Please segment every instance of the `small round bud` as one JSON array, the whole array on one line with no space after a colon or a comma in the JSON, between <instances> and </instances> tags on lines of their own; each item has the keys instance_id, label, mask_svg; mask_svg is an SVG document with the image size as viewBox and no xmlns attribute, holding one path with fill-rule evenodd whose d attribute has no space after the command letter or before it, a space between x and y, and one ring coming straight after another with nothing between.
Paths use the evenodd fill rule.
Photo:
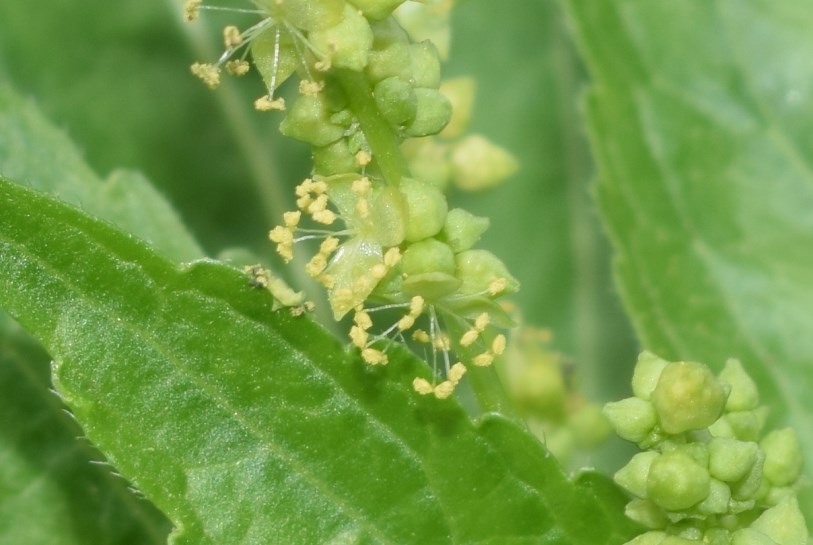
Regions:
<instances>
[{"instance_id":1,"label":"small round bud","mask_svg":"<svg viewBox=\"0 0 813 545\"><path fill-rule=\"evenodd\" d=\"M699 503L708 496L710 488L710 476L707 470L686 453L679 451L672 451L662 454L651 463L647 480L647 497L656 504L665 509L675 511L689 508Z\"/></svg>"},{"instance_id":2,"label":"small round bud","mask_svg":"<svg viewBox=\"0 0 813 545\"><path fill-rule=\"evenodd\" d=\"M312 31L308 34L308 38L314 48L329 58L333 66L358 71L363 70L367 64L369 52L373 43L373 33L367 20L353 7L346 5L341 21L333 26Z\"/></svg>"},{"instance_id":3,"label":"small round bud","mask_svg":"<svg viewBox=\"0 0 813 545\"><path fill-rule=\"evenodd\" d=\"M487 293L492 282L497 279L505 279L505 287L501 294L512 294L517 292L519 288L519 282L510 274L502 261L493 254L485 250L467 250L457 254L455 258L457 269L456 276L463 282L460 290L461 294L476 294Z\"/></svg>"},{"instance_id":4,"label":"small round bud","mask_svg":"<svg viewBox=\"0 0 813 545\"><path fill-rule=\"evenodd\" d=\"M475 80L470 77L461 77L448 80L442 82L440 88L441 93L447 97L452 105L453 114L449 123L442 132L442 136L446 138L454 138L462 136L469 124L471 113L473 108L476 86Z\"/></svg>"},{"instance_id":5,"label":"small round bud","mask_svg":"<svg viewBox=\"0 0 813 545\"><path fill-rule=\"evenodd\" d=\"M425 88L433 90L437 90L440 85L440 60L437 48L431 41L426 40L419 43L414 43L409 46L409 51L411 68L410 81L415 88Z\"/></svg>"},{"instance_id":6,"label":"small round bud","mask_svg":"<svg viewBox=\"0 0 813 545\"><path fill-rule=\"evenodd\" d=\"M656 451L645 451L634 455L626 465L615 473L613 477L616 483L620 486L636 496L644 499L647 495L647 482L649 470L652 463L659 455Z\"/></svg>"},{"instance_id":7,"label":"small round bud","mask_svg":"<svg viewBox=\"0 0 813 545\"><path fill-rule=\"evenodd\" d=\"M402 178L399 188L407 201L408 217L405 239L409 241L418 241L436 235L444 225L448 209L446 198L440 190L424 182L410 178Z\"/></svg>"},{"instance_id":8,"label":"small round bud","mask_svg":"<svg viewBox=\"0 0 813 545\"><path fill-rule=\"evenodd\" d=\"M346 0L351 4L361 11L364 15L366 17L373 20L378 20L386 18L392 13L395 8L404 2L404 0Z\"/></svg>"},{"instance_id":9,"label":"small round bud","mask_svg":"<svg viewBox=\"0 0 813 545\"><path fill-rule=\"evenodd\" d=\"M767 510L751 524L750 528L766 536L779 545L807 545L808 541L808 532L804 517L801 512L795 497L790 497L778 505Z\"/></svg>"},{"instance_id":10,"label":"small round bud","mask_svg":"<svg viewBox=\"0 0 813 545\"><path fill-rule=\"evenodd\" d=\"M803 457L798 439L793 429L785 427L785 429L773 431L763 438L760 444L765 453L764 476L775 486L785 486L794 483L800 475Z\"/></svg>"},{"instance_id":11,"label":"small round bud","mask_svg":"<svg viewBox=\"0 0 813 545\"><path fill-rule=\"evenodd\" d=\"M376 104L381 113L388 122L395 126L400 126L412 121L415 117L417 109L417 100L415 92L409 82L397 77L391 77L381 81L375 85L373 92Z\"/></svg>"},{"instance_id":12,"label":"small round bud","mask_svg":"<svg viewBox=\"0 0 813 545\"><path fill-rule=\"evenodd\" d=\"M354 171L356 166L355 158L350 150L346 139L342 138L329 145L321 147L313 147L312 151L312 155L314 163L314 172L319 175L326 176Z\"/></svg>"},{"instance_id":13,"label":"small round bud","mask_svg":"<svg viewBox=\"0 0 813 545\"><path fill-rule=\"evenodd\" d=\"M759 396L758 389L754 381L746 372L739 361L735 359L729 359L726 363L724 369L720 372L719 377L720 382L729 386L731 390L726 403L726 411L745 411L755 409L759 403Z\"/></svg>"},{"instance_id":14,"label":"small round bud","mask_svg":"<svg viewBox=\"0 0 813 545\"><path fill-rule=\"evenodd\" d=\"M488 218L476 216L460 208L456 208L449 211L440 236L452 249L456 253L469 249L478 241L480 237L487 229L490 223Z\"/></svg>"},{"instance_id":15,"label":"small round bud","mask_svg":"<svg viewBox=\"0 0 813 545\"><path fill-rule=\"evenodd\" d=\"M451 156L452 178L455 184L461 189L474 191L486 189L497 185L516 172L518 168L518 162L508 151L494 144L487 139L480 135L474 134L464 138L454 145Z\"/></svg>"},{"instance_id":16,"label":"small round bud","mask_svg":"<svg viewBox=\"0 0 813 545\"><path fill-rule=\"evenodd\" d=\"M450 120L452 111L451 104L448 99L437 90L425 88L415 88L414 91L416 99L416 112L413 120L405 126L405 131L409 136L418 137L426 136L436 134L442 130Z\"/></svg>"},{"instance_id":17,"label":"small round bud","mask_svg":"<svg viewBox=\"0 0 813 545\"><path fill-rule=\"evenodd\" d=\"M739 480L730 484L733 500L744 501L752 500L760 489L763 483L763 470L765 458L765 454L762 449L758 449L756 453L755 460L751 466L747 474Z\"/></svg>"},{"instance_id":18,"label":"small round bud","mask_svg":"<svg viewBox=\"0 0 813 545\"><path fill-rule=\"evenodd\" d=\"M722 412L726 399L726 391L713 375L707 366L692 362L674 362L668 364L662 371L656 387L651 396L661 426L666 433L675 434L691 430L704 428L715 422Z\"/></svg>"},{"instance_id":19,"label":"small round bud","mask_svg":"<svg viewBox=\"0 0 813 545\"><path fill-rule=\"evenodd\" d=\"M669 523L661 509L651 501L642 499L637 499L628 503L625 509L625 513L627 517L645 527L654 529L663 528ZM633 540L625 545L661 544L666 535L660 532L648 532Z\"/></svg>"},{"instance_id":20,"label":"small round bud","mask_svg":"<svg viewBox=\"0 0 813 545\"><path fill-rule=\"evenodd\" d=\"M604 413L619 436L626 440L637 443L643 442L657 424L657 417L653 405L649 402L636 397L631 397L620 401L607 403L604 407Z\"/></svg>"},{"instance_id":21,"label":"small round bud","mask_svg":"<svg viewBox=\"0 0 813 545\"><path fill-rule=\"evenodd\" d=\"M712 476L722 481L731 482L739 481L750 471L757 458L758 445L753 442L745 442L730 438L714 438L709 443L709 470Z\"/></svg>"},{"instance_id":22,"label":"small round bud","mask_svg":"<svg viewBox=\"0 0 813 545\"><path fill-rule=\"evenodd\" d=\"M724 416L735 437L741 440L754 441L758 440L765 423L767 416L767 407L762 407L748 411L727 412Z\"/></svg>"},{"instance_id":23,"label":"small round bud","mask_svg":"<svg viewBox=\"0 0 813 545\"><path fill-rule=\"evenodd\" d=\"M633 373L632 384L633 393L637 397L645 400L649 400L652 392L654 391L660 377L661 373L668 363L667 361L648 351L644 351L639 356Z\"/></svg>"},{"instance_id":24,"label":"small round bud","mask_svg":"<svg viewBox=\"0 0 813 545\"><path fill-rule=\"evenodd\" d=\"M708 515L717 515L724 514L728 511L731 494L729 487L724 483L715 479L711 479L710 484L710 488L708 496L697 506L698 512Z\"/></svg>"},{"instance_id":25,"label":"small round bud","mask_svg":"<svg viewBox=\"0 0 813 545\"><path fill-rule=\"evenodd\" d=\"M325 102L320 94L316 96L299 96L296 100L279 126L280 132L286 136L320 147L326 146L339 140L344 134L344 130L340 125L331 124Z\"/></svg>"},{"instance_id":26,"label":"small round bud","mask_svg":"<svg viewBox=\"0 0 813 545\"><path fill-rule=\"evenodd\" d=\"M407 277L413 275L425 273L436 272L444 273L450 275L454 273L455 266L454 255L451 248L447 245L435 239L430 238L409 245L402 255L401 264L402 271Z\"/></svg>"}]
</instances>

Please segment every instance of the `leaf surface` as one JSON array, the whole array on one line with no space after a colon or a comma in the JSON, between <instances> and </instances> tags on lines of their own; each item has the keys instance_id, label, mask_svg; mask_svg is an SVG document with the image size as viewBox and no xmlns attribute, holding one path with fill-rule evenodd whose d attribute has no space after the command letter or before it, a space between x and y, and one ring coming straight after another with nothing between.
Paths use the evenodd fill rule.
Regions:
<instances>
[{"instance_id":1,"label":"leaf surface","mask_svg":"<svg viewBox=\"0 0 813 545\"><path fill-rule=\"evenodd\" d=\"M173 542L179 545L366 543L401 544L585 544L622 543L634 530L623 517L617 491L570 483L536 440L502 417L488 416L476 427L455 402L422 397L412 391L411 378L429 371L423 363L395 348L389 366L372 369L350 354L306 316L294 317L288 309L273 311L271 294L253 287L241 272L207 260L179 268L130 237L69 207L5 180L0 183L0 242L0 303L44 344L54 359L55 385L89 436L121 471L177 524Z\"/></svg>"},{"instance_id":2,"label":"leaf surface","mask_svg":"<svg viewBox=\"0 0 813 545\"><path fill-rule=\"evenodd\" d=\"M587 98L587 116L600 172L598 189L601 211L617 251L615 270L629 313L645 346L667 358L701 360L719 369L728 357L738 357L756 379L772 412L771 425L792 425L799 433L809 472L813 464L813 334L813 139L813 32L813 12L805 1L772 2L765 0L702 2L568 1L570 16L594 80ZM808 516L813 515L813 489L806 487L802 493Z\"/></svg>"}]
</instances>

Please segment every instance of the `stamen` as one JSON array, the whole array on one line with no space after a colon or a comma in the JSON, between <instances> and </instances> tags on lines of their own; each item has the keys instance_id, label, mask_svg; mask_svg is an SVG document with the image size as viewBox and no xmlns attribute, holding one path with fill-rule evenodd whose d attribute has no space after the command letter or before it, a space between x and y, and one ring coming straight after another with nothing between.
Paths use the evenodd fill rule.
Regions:
<instances>
[{"instance_id":1,"label":"stamen","mask_svg":"<svg viewBox=\"0 0 813 545\"><path fill-rule=\"evenodd\" d=\"M434 389L429 381L423 378L417 377L413 381L413 387L416 392L422 395L427 395L433 392Z\"/></svg>"},{"instance_id":2,"label":"stamen","mask_svg":"<svg viewBox=\"0 0 813 545\"><path fill-rule=\"evenodd\" d=\"M223 28L223 34L224 44L227 49L234 49L238 47L243 43L243 39L238 28L233 25L229 25Z\"/></svg>"}]
</instances>

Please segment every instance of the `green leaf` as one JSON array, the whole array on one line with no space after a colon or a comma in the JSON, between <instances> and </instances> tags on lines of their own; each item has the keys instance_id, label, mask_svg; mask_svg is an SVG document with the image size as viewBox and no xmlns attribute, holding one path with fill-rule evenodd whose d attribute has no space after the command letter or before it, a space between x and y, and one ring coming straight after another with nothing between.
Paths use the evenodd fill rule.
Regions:
<instances>
[{"instance_id":1,"label":"green leaf","mask_svg":"<svg viewBox=\"0 0 813 545\"><path fill-rule=\"evenodd\" d=\"M497 253L523 285L516 301L528 323L553 330L555 347L573 360L582 386L593 398L614 399L625 394L637 349L616 293L610 287L609 246L599 226L588 184L594 170L582 130L576 99L586 81L585 75L566 28L558 0L514 0L510 9L492 0L468 0L454 5L452 45L447 76L470 75L477 79L477 94L470 129L509 149L520 160L520 170L503 185L487 192L453 196L449 202L492 220L481 245Z\"/></svg>"},{"instance_id":2,"label":"green leaf","mask_svg":"<svg viewBox=\"0 0 813 545\"><path fill-rule=\"evenodd\" d=\"M5 176L23 181L35 188L54 194L64 201L78 205L91 214L109 221L152 244L160 251L178 260L190 260L203 257L203 251L163 197L139 173L116 171L104 182L86 164L75 146L65 134L52 126L31 102L24 99L7 86L0 86L0 172Z\"/></svg>"},{"instance_id":3,"label":"green leaf","mask_svg":"<svg viewBox=\"0 0 813 545\"><path fill-rule=\"evenodd\" d=\"M136 240L65 205L5 180L0 185L0 304L37 337L54 357L55 384L88 435L120 470L176 523L175 544L284 543L310 545L319 543L524 544L595 544L623 542L635 530L624 520L617 491L572 485L536 439L501 417L489 416L475 427L457 403L422 397L411 390L411 378L429 371L423 363L395 347L388 367L371 368L349 353L306 316L295 317L286 309L273 312L271 294L253 287L243 273L208 260L178 268Z\"/></svg>"},{"instance_id":4,"label":"green leaf","mask_svg":"<svg viewBox=\"0 0 813 545\"><path fill-rule=\"evenodd\" d=\"M587 116L600 171L598 191L602 214L617 251L615 270L629 312L645 346L666 358L700 360L719 369L728 357L738 357L755 378L772 410L772 424L790 423L799 434L809 467L813 467L813 372L813 214L813 64L813 13L805 1L652 2L569 0L572 22L594 79L587 100ZM813 487L803 489L807 513L813 516Z\"/></svg>"},{"instance_id":5,"label":"green leaf","mask_svg":"<svg viewBox=\"0 0 813 545\"><path fill-rule=\"evenodd\" d=\"M112 469L101 464L99 454L86 443L78 440L81 430L64 412L63 405L50 390L50 360L40 347L7 317L0 315L0 412L0 542L33 545L119 545L144 544L159 545L166 542L169 524L154 507L130 493L125 481L113 474Z\"/></svg>"}]
</instances>

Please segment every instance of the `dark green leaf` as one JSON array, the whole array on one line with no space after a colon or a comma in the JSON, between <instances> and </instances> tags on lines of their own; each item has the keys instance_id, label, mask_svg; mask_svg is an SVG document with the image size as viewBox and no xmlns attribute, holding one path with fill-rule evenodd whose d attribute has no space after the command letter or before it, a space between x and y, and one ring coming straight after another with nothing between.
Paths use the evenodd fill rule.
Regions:
<instances>
[{"instance_id":1,"label":"dark green leaf","mask_svg":"<svg viewBox=\"0 0 813 545\"><path fill-rule=\"evenodd\" d=\"M813 466L813 373L813 164L813 64L813 12L805 1L638 2L629 0L569 0L572 20L595 81L588 96L587 111L596 155L600 166L599 193L601 210L617 250L616 275L635 326L645 345L667 358L700 360L718 368L730 357L738 357L757 380L772 411L772 424L792 424L800 435L809 468ZM813 513L813 487L803 489L809 515Z\"/></svg>"},{"instance_id":2,"label":"dark green leaf","mask_svg":"<svg viewBox=\"0 0 813 545\"><path fill-rule=\"evenodd\" d=\"M620 514L622 507L616 492L599 494L571 484L537 441L510 422L492 415L475 427L455 402L422 397L411 390L411 378L428 372L424 364L396 348L389 366L373 369L351 355L306 316L294 317L288 309L273 311L271 294L253 287L243 273L208 260L179 268L137 241L73 209L7 181L0 183L0 303L42 342L54 358L56 386L90 438L178 527L175 544L283 543L309 545L321 543L464 544L595 544L623 542L632 530Z\"/></svg>"}]
</instances>

